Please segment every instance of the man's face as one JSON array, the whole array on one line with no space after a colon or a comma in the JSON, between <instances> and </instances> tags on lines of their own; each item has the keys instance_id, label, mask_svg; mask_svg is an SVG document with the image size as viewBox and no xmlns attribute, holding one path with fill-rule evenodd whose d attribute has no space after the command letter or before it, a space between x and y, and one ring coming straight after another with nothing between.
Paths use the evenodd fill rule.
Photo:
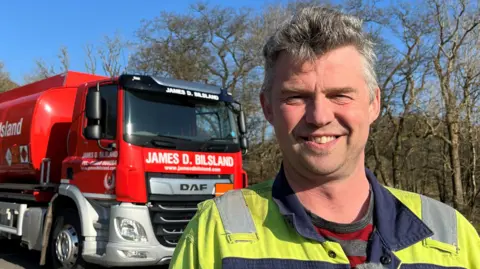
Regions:
<instances>
[{"instance_id":1,"label":"man's face","mask_svg":"<svg viewBox=\"0 0 480 269\"><path fill-rule=\"evenodd\" d=\"M359 165L363 165L364 148L368 138L370 124L377 118L379 111L379 90L377 89L375 99L370 103L369 92L365 79L362 57L354 47L343 47L332 51L318 58L315 63L308 62L296 64L288 54L281 54L277 62L271 92L261 96L261 102L266 118L273 126L285 161L296 170L305 175L334 177L350 175Z\"/></svg>"}]
</instances>

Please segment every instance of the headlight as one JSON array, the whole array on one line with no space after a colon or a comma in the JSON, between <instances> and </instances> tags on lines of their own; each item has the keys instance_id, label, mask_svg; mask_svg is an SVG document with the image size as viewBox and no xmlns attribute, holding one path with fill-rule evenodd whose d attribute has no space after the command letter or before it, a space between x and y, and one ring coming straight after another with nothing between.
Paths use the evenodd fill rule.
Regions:
<instances>
[{"instance_id":1,"label":"headlight","mask_svg":"<svg viewBox=\"0 0 480 269\"><path fill-rule=\"evenodd\" d=\"M115 219L115 223L117 231L123 239L136 242L148 242L147 237L144 229L141 224L134 220L129 219L120 217L116 217Z\"/></svg>"}]
</instances>

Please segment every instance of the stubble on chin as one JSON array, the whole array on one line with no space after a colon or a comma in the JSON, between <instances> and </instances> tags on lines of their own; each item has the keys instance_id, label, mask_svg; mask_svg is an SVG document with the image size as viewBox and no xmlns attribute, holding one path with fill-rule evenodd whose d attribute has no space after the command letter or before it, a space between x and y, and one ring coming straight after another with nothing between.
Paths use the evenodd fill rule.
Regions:
<instances>
[{"instance_id":1,"label":"stubble on chin","mask_svg":"<svg viewBox=\"0 0 480 269\"><path fill-rule=\"evenodd\" d=\"M338 152L339 148L335 148L328 151L315 151L299 143L291 146L283 155L284 163L286 162L287 169L292 170L289 174L296 177L301 177L295 180L306 181L305 183L309 185L316 185L351 176L355 169L357 161L356 160L358 156L352 156L357 154L350 153L352 154L343 153L344 155L342 159L342 152Z\"/></svg>"},{"instance_id":2,"label":"stubble on chin","mask_svg":"<svg viewBox=\"0 0 480 269\"><path fill-rule=\"evenodd\" d=\"M336 175L345 165L346 160L340 160L338 150L339 150L338 146L328 150L319 150L313 149L304 144L304 141L298 141L293 133L290 133L282 137L277 137L283 157L283 162L286 162L287 169L291 169L290 176L300 177L312 184L324 183L325 180L329 181L329 177L333 179L340 175ZM316 182L317 179L323 182Z\"/></svg>"},{"instance_id":3,"label":"stubble on chin","mask_svg":"<svg viewBox=\"0 0 480 269\"><path fill-rule=\"evenodd\" d=\"M330 171L321 166L321 162L310 153L296 149L291 149L287 156L284 154L283 160L286 171L287 177L294 177L288 179L296 181L300 183L299 181L306 181L302 185L306 184L309 185L321 183L316 181L317 178L323 178L328 175Z\"/></svg>"},{"instance_id":4,"label":"stubble on chin","mask_svg":"<svg viewBox=\"0 0 480 269\"><path fill-rule=\"evenodd\" d=\"M334 161L333 151L316 151L312 150L308 147L303 146L302 144L298 144L297 146L295 159L298 160L299 164L301 165L314 176L327 176L336 170L335 164L329 163Z\"/></svg>"}]
</instances>

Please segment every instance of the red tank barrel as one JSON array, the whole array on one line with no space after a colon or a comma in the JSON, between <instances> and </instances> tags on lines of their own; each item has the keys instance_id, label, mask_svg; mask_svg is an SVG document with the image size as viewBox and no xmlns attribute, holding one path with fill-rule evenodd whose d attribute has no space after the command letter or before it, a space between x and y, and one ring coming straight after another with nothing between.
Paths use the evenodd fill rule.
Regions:
<instances>
[{"instance_id":1,"label":"red tank barrel","mask_svg":"<svg viewBox=\"0 0 480 269\"><path fill-rule=\"evenodd\" d=\"M44 178L49 171L50 182L56 183L60 181L62 161L67 157L67 137L72 121L73 111L78 85L89 81L106 79L105 77L75 72L68 72L17 88L0 94L0 183L40 183L42 162L45 162ZM50 160L50 167L47 172L47 160Z\"/></svg>"}]
</instances>

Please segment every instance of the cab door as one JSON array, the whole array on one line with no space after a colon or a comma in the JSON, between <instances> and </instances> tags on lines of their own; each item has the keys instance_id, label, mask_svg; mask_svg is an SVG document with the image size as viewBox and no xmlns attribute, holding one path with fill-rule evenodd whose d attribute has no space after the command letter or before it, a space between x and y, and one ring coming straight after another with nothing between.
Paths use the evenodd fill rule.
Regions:
<instances>
[{"instance_id":1,"label":"cab door","mask_svg":"<svg viewBox=\"0 0 480 269\"><path fill-rule=\"evenodd\" d=\"M101 140L89 140L84 137L83 130L88 124L88 120L83 112L80 120L82 121L80 130L83 131L79 135L81 141L79 141L76 154L77 160L72 166L73 170L73 178L68 182L75 185L81 190L85 197L100 199L115 199L115 169L117 165L118 157L118 151L117 147L118 143L117 128L118 102L118 84L107 84L105 85L100 85L99 89L101 98ZM88 87L88 92L95 91L97 86Z\"/></svg>"}]
</instances>

